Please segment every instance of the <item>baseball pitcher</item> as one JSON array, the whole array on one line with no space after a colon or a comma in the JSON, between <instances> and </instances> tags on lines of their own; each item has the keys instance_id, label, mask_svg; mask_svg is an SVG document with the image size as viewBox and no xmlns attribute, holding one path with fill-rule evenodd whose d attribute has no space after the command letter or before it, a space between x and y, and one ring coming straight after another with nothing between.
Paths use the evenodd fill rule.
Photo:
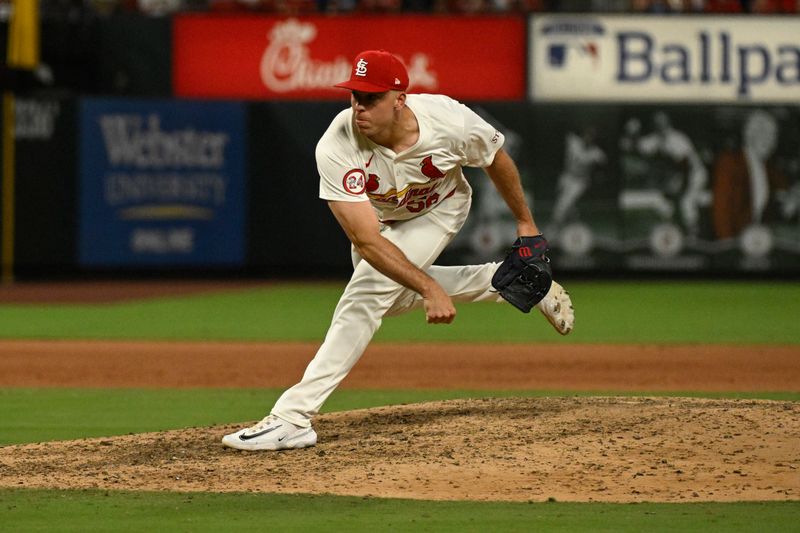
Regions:
<instances>
[{"instance_id":1,"label":"baseball pitcher","mask_svg":"<svg viewBox=\"0 0 800 533\"><path fill-rule=\"evenodd\" d=\"M557 331L566 336L573 328L574 314L568 293L552 279L546 239L540 234L525 199L516 165L503 149L504 136L467 107L444 95L406 94L409 80L405 66L392 54L382 51L364 51L355 58L350 79L336 86L351 91L351 106L337 115L315 148L320 181L320 194L351 241L354 272L337 305L325 339L300 381L281 396L269 415L255 425L224 436L221 442L228 447L249 450L274 450L312 446L318 441L310 421L359 359L385 317L423 308L428 323L451 323L457 314L454 302L507 301L526 313L536 306ZM432 265L464 223L471 205L471 189L462 172L462 166L483 167L517 221L518 237L504 263L447 267Z\"/></svg>"}]
</instances>

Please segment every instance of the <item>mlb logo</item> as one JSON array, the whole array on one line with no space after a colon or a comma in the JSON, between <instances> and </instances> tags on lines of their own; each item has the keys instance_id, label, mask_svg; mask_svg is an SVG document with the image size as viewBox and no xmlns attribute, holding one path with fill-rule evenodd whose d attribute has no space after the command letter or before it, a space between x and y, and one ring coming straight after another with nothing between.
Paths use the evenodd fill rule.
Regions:
<instances>
[{"instance_id":1,"label":"mlb logo","mask_svg":"<svg viewBox=\"0 0 800 533\"><path fill-rule=\"evenodd\" d=\"M593 67L597 66L599 59L599 46L594 42L588 42L555 43L548 46L547 53L547 61L550 67L555 68L563 68L567 63L568 55L572 48L572 55L577 54L578 57L586 61Z\"/></svg>"},{"instance_id":2,"label":"mlb logo","mask_svg":"<svg viewBox=\"0 0 800 533\"><path fill-rule=\"evenodd\" d=\"M600 60L600 42L606 37L606 31L603 25L596 21L581 18L571 19L556 18L541 25L539 30L543 41L547 41L547 45L543 48L545 65L553 69L562 69L568 66L575 68L584 66L597 68Z\"/></svg>"}]
</instances>

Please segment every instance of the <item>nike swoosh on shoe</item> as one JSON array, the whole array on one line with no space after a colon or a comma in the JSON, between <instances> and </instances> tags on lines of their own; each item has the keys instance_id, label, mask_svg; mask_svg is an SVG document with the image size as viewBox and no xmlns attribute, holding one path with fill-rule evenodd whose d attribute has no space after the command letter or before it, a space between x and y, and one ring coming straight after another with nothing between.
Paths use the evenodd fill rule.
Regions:
<instances>
[{"instance_id":1,"label":"nike swoosh on shoe","mask_svg":"<svg viewBox=\"0 0 800 533\"><path fill-rule=\"evenodd\" d=\"M240 440L245 441L264 435L273 431L283 426L282 425L278 425L250 435L241 434L239 437Z\"/></svg>"}]
</instances>

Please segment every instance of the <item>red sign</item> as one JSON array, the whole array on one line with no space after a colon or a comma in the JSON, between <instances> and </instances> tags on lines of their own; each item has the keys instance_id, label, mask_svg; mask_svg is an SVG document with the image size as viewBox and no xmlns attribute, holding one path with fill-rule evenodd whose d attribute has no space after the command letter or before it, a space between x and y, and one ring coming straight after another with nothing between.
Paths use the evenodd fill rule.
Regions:
<instances>
[{"instance_id":1,"label":"red sign","mask_svg":"<svg viewBox=\"0 0 800 533\"><path fill-rule=\"evenodd\" d=\"M419 16L282 18L249 16L183 15L174 18L173 39L173 85L176 96L185 97L261 99L345 99L347 92L331 86L349 78L352 59L361 51L367 49L385 49L399 56L408 68L411 82L409 92L442 93L461 100L525 99L525 20L517 17L472 17L468 18Z\"/></svg>"}]
</instances>

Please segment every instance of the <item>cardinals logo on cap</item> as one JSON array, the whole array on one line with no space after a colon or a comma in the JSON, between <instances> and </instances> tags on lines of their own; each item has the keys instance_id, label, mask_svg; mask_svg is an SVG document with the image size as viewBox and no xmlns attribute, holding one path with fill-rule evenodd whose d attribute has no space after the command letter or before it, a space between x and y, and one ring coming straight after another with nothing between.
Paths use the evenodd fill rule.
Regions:
<instances>
[{"instance_id":1,"label":"cardinals logo on cap","mask_svg":"<svg viewBox=\"0 0 800 533\"><path fill-rule=\"evenodd\" d=\"M401 61L389 52L382 50L361 52L354 61L350 79L334 86L355 91L370 93L377 93L392 90L405 91L409 84L409 78L407 70Z\"/></svg>"}]
</instances>

